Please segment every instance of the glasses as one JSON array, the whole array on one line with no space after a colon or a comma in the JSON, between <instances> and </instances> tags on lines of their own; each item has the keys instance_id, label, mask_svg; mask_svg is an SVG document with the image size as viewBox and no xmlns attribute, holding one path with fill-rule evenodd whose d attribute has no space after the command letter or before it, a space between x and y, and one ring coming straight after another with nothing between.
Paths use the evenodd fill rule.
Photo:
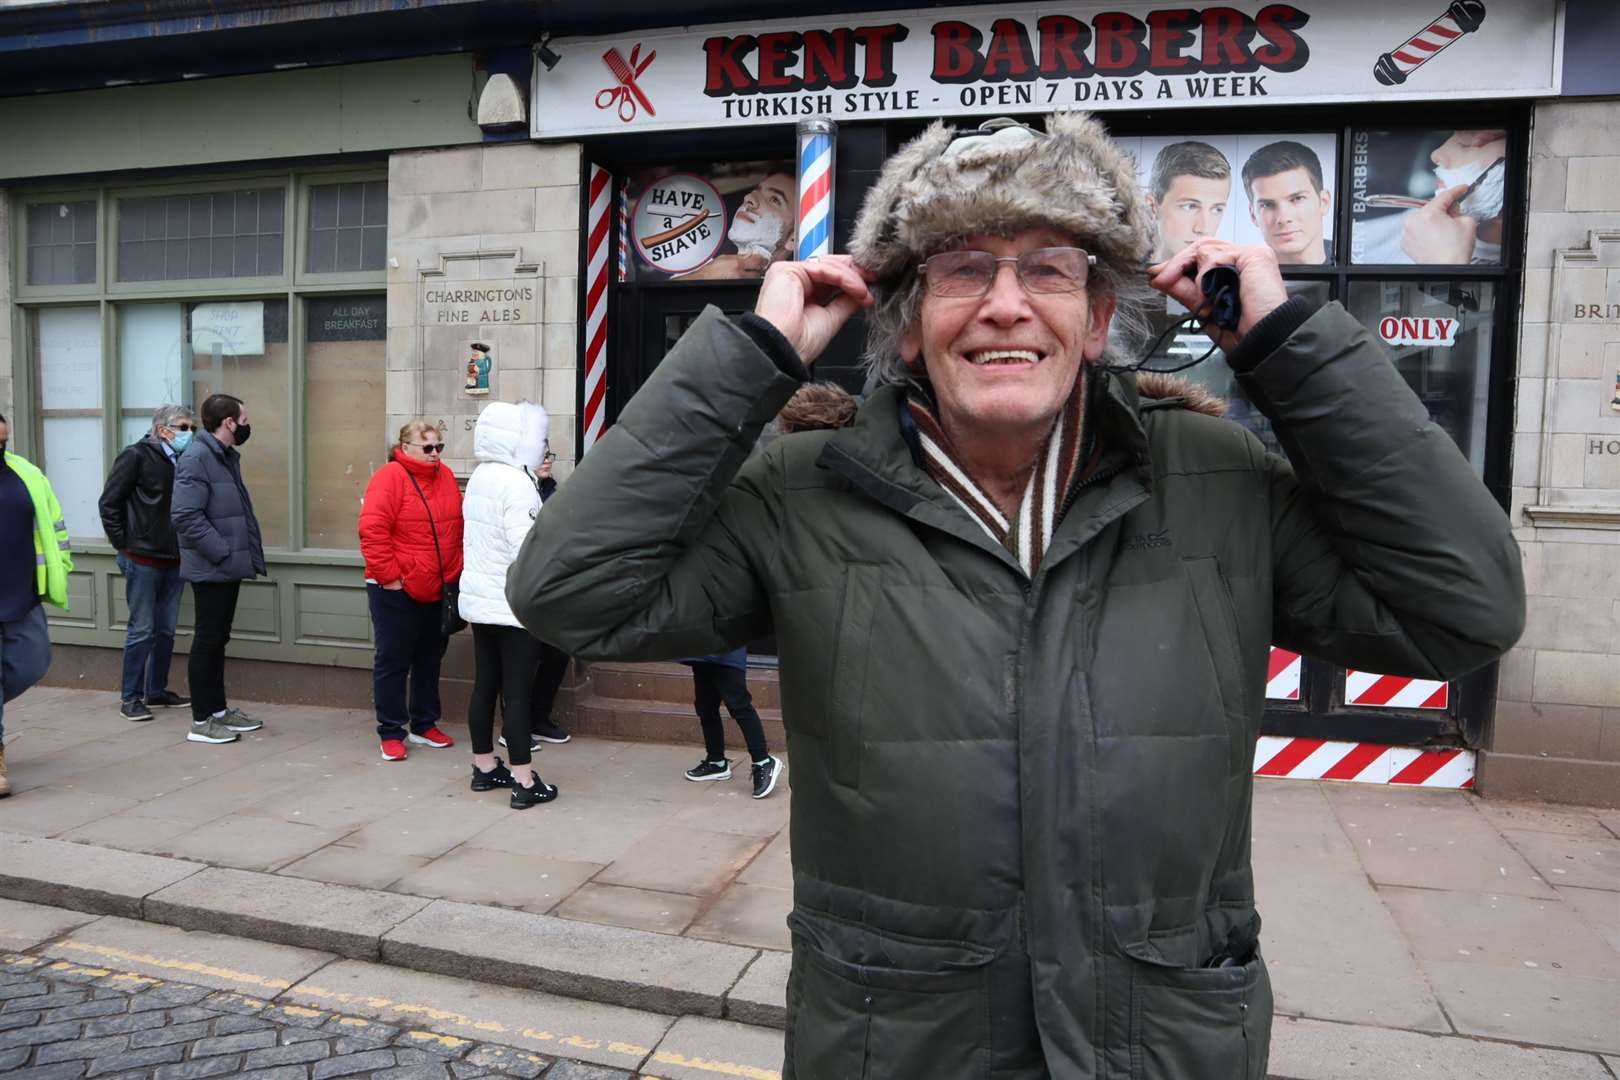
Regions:
<instances>
[{"instance_id":1,"label":"glasses","mask_svg":"<svg viewBox=\"0 0 1620 1080\"><path fill-rule=\"evenodd\" d=\"M425 443L423 444L415 444L425 453L440 453L445 449L447 444L443 443Z\"/></svg>"},{"instance_id":2,"label":"glasses","mask_svg":"<svg viewBox=\"0 0 1620 1080\"><path fill-rule=\"evenodd\" d=\"M1085 288L1091 266L1096 264L1096 257L1074 247L1051 247L1033 250L1014 257L999 257L981 250L960 250L941 253L925 260L920 268L930 292L943 297L981 297L990 290L1001 263L1012 263L1022 287L1031 294L1058 294L1079 292Z\"/></svg>"},{"instance_id":3,"label":"glasses","mask_svg":"<svg viewBox=\"0 0 1620 1080\"><path fill-rule=\"evenodd\" d=\"M193 424L186 422L181 422L172 426L171 430L178 432L190 432L194 430Z\"/></svg>"}]
</instances>

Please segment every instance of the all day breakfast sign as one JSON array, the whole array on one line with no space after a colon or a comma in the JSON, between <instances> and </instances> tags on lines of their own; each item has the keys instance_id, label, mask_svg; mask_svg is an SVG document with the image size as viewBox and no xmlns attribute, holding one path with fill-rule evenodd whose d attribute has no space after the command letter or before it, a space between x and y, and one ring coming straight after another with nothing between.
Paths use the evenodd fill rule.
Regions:
<instances>
[{"instance_id":1,"label":"all day breakfast sign","mask_svg":"<svg viewBox=\"0 0 1620 1080\"><path fill-rule=\"evenodd\" d=\"M1241 3L1210 5L1039 3L826 16L811 19L639 32L609 38L552 40L549 47L561 58L552 70L535 63L531 135L544 138L737 124L786 123L819 114L845 121L910 116L1028 113L1062 110L1556 95L1561 6L1554 0L1311 0L1305 3Z\"/></svg>"}]
</instances>

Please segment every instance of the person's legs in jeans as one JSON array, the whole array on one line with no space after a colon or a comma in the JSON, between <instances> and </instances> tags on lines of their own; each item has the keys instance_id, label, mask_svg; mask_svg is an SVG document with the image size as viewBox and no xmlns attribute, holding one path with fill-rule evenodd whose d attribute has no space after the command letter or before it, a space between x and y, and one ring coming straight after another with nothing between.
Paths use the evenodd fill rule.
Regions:
<instances>
[{"instance_id":1,"label":"person's legs in jeans","mask_svg":"<svg viewBox=\"0 0 1620 1080\"><path fill-rule=\"evenodd\" d=\"M717 762L725 760L724 730L720 710L722 700L716 673L724 669L723 665L693 661L690 665L692 670L694 691L694 707L699 719L705 745L706 761Z\"/></svg>"},{"instance_id":2,"label":"person's legs in jeans","mask_svg":"<svg viewBox=\"0 0 1620 1080\"><path fill-rule=\"evenodd\" d=\"M567 670L570 660L567 654L544 642L539 642L539 659L534 678L531 697L531 731L544 736L567 738L566 732L550 718L557 694Z\"/></svg>"},{"instance_id":3,"label":"person's legs in jeans","mask_svg":"<svg viewBox=\"0 0 1620 1080\"><path fill-rule=\"evenodd\" d=\"M410 665L409 714L411 732L420 734L436 727L441 719L440 670L449 640L442 632L442 609L438 602L423 603L412 600L416 636Z\"/></svg>"},{"instance_id":4,"label":"person's legs in jeans","mask_svg":"<svg viewBox=\"0 0 1620 1080\"><path fill-rule=\"evenodd\" d=\"M373 672L373 692L379 740L404 740L407 720L406 682L414 649L415 620L407 618L403 608L410 601L401 590L389 590L368 582L366 588L375 641Z\"/></svg>"},{"instance_id":5,"label":"person's legs in jeans","mask_svg":"<svg viewBox=\"0 0 1620 1080\"><path fill-rule=\"evenodd\" d=\"M746 670L724 665L713 665L716 669L714 675L719 695L724 699L727 708L742 733L752 761L757 764L770 757L761 720L753 704L747 687Z\"/></svg>"},{"instance_id":6,"label":"person's legs in jeans","mask_svg":"<svg viewBox=\"0 0 1620 1080\"><path fill-rule=\"evenodd\" d=\"M42 605L36 605L18 620L0 622L0 745L4 740L3 706L37 683L45 674L49 666L51 654L46 616Z\"/></svg>"},{"instance_id":7,"label":"person's legs in jeans","mask_svg":"<svg viewBox=\"0 0 1620 1080\"><path fill-rule=\"evenodd\" d=\"M167 694L177 624L184 583L180 577L178 565L165 568L149 568L156 573L152 625L152 642L145 683L145 694L148 699Z\"/></svg>"},{"instance_id":8,"label":"person's legs in jeans","mask_svg":"<svg viewBox=\"0 0 1620 1080\"><path fill-rule=\"evenodd\" d=\"M469 732L474 757L494 755L493 719L496 702L501 690L502 659L499 636L500 627L487 624L472 623L471 628L473 636L475 665L474 684L469 698L468 711Z\"/></svg>"},{"instance_id":9,"label":"person's legs in jeans","mask_svg":"<svg viewBox=\"0 0 1620 1080\"><path fill-rule=\"evenodd\" d=\"M188 664L188 679L192 696L193 721L199 723L227 708L224 680L225 648L229 641L240 585L239 581L227 582L194 582L192 586L195 604L195 633Z\"/></svg>"},{"instance_id":10,"label":"person's legs in jeans","mask_svg":"<svg viewBox=\"0 0 1620 1080\"><path fill-rule=\"evenodd\" d=\"M142 699L146 688L148 666L154 651L156 609L160 570L136 562L120 551L115 560L125 579L128 618L122 662L121 701L128 703Z\"/></svg>"}]
</instances>

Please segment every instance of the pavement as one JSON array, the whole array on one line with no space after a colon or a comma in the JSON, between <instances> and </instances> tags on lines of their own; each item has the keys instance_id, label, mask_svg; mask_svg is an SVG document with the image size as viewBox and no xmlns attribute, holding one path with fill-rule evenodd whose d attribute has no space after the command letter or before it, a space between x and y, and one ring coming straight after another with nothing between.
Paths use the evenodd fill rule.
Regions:
<instances>
[{"instance_id":1,"label":"pavement","mask_svg":"<svg viewBox=\"0 0 1620 1080\"><path fill-rule=\"evenodd\" d=\"M660 1077L778 1077L790 890L786 791L752 801L743 769L731 783L690 784L680 775L700 754L696 739L686 746L579 739L536 755L537 769L563 792L558 802L514 813L501 793L470 793L464 727L444 725L462 745L382 763L369 715L358 711L241 703L267 726L224 748L186 743L184 709L140 725L119 719L115 694L38 687L6 706L7 754L15 796L0 803L0 945L40 960L176 979L261 996L267 1003L328 1011L566 1058L558 1039L599 1044L580 1064ZM1265 949L1277 997L1271 1075L1296 1080L1402 1077L1620 1078L1620 812L1486 800L1470 793L1265 779L1256 784L1254 859Z\"/></svg>"}]
</instances>

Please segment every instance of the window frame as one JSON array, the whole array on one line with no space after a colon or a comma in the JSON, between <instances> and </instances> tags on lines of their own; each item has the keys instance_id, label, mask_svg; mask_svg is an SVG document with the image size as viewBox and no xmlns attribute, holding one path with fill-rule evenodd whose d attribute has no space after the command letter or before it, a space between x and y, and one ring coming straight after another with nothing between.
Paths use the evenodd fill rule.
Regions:
<instances>
[{"instance_id":1,"label":"window frame","mask_svg":"<svg viewBox=\"0 0 1620 1080\"><path fill-rule=\"evenodd\" d=\"M15 356L22 359L13 365L14 400L27 405L11 417L14 443L20 451L42 461L43 428L39 418L33 312L46 307L98 304L102 337L101 408L104 472L123 447L122 358L118 323L121 305L145 302L190 304L223 301L281 300L288 304L288 396L280 405L290 418L287 463L288 534L266 548L273 554L359 565L357 550L306 547L307 462L304 454L308 433L304 299L330 293L388 295L387 265L377 270L322 274L302 274L311 187L318 185L389 180L387 163L381 161L368 165L323 166L202 175L179 182L171 178L145 183L120 182L15 190L5 196L12 224L10 263L14 286L9 312ZM130 282L116 281L117 206L120 199L266 189L279 186L284 192L283 272L279 275ZM66 201L96 201L97 279L95 285L33 286L26 284L27 206ZM99 536L73 538L79 549L111 554L112 548Z\"/></svg>"}]
</instances>

